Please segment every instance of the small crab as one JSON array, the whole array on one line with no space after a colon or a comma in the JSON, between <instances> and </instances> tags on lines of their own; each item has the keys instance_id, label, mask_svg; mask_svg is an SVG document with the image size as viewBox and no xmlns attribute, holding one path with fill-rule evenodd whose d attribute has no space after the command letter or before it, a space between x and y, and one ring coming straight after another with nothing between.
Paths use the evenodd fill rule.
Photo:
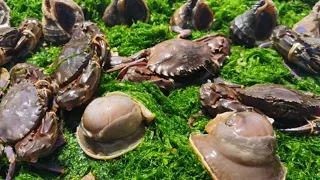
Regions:
<instances>
[{"instance_id":1,"label":"small crab","mask_svg":"<svg viewBox=\"0 0 320 180\"><path fill-rule=\"evenodd\" d=\"M38 20L31 18L27 18L20 24L18 28L12 27L4 27L0 28L0 66L1 66L15 59L25 58L28 54L36 48L42 36L42 28L41 24Z\"/></svg>"},{"instance_id":2,"label":"small crab","mask_svg":"<svg viewBox=\"0 0 320 180\"><path fill-rule=\"evenodd\" d=\"M15 65L10 72L12 83L7 92L2 99L0 105L0 141L1 153L3 149L10 163L8 173L6 179L11 179L13 176L17 159L29 162L35 164L39 158L45 156L52 152L55 148L64 143L63 138L59 138L58 123L57 117L55 111L56 111L52 104L52 87L48 78L43 74L39 68L29 64L24 63Z\"/></svg>"},{"instance_id":3,"label":"small crab","mask_svg":"<svg viewBox=\"0 0 320 180\"><path fill-rule=\"evenodd\" d=\"M82 9L78 4L71 0L42 0L42 8L43 16L42 20L44 39L45 41L50 42L54 44L63 44L69 41L71 37L72 31L73 26L77 23L81 22L85 20L84 15Z\"/></svg>"},{"instance_id":4,"label":"small crab","mask_svg":"<svg viewBox=\"0 0 320 180\"><path fill-rule=\"evenodd\" d=\"M320 1L319 0L314 6L310 14L305 17L298 22L293 26L292 30L300 35L305 36L312 37L316 37L320 38Z\"/></svg>"},{"instance_id":5,"label":"small crab","mask_svg":"<svg viewBox=\"0 0 320 180\"><path fill-rule=\"evenodd\" d=\"M289 28L285 26L277 26L273 31L271 38L274 47L281 55L285 60L289 62L297 65L306 71L311 73L318 74L320 70L320 38L305 37L301 37ZM291 72L295 73L292 69Z\"/></svg>"},{"instance_id":6,"label":"small crab","mask_svg":"<svg viewBox=\"0 0 320 180\"><path fill-rule=\"evenodd\" d=\"M320 131L320 121L318 117L320 114L320 100L308 94L304 94L298 91L279 84L257 84L246 88L233 86L231 87L223 83L208 83L201 86L200 91L200 97L202 104L206 109L207 111L215 113L220 113L228 111L253 111L264 114L275 120L273 124L281 130L289 132L312 133L317 135ZM246 107L244 108L234 108L234 104L238 104L239 107ZM222 107L221 102L225 102ZM211 97L207 95L211 93Z\"/></svg>"},{"instance_id":7,"label":"small crab","mask_svg":"<svg viewBox=\"0 0 320 180\"><path fill-rule=\"evenodd\" d=\"M56 97L56 101L59 107L69 110L88 101L92 96L99 83L102 67L109 65L109 46L105 37L96 24L88 21L86 21L75 25L71 39L63 48L57 59L53 65L56 69L53 74L52 78L58 86L59 90Z\"/></svg>"},{"instance_id":8,"label":"small crab","mask_svg":"<svg viewBox=\"0 0 320 180\"><path fill-rule=\"evenodd\" d=\"M248 47L253 47L257 45L257 41L262 41L267 40L270 36L272 32L273 28L279 24L278 17L278 11L274 4L272 0L259 0L251 9L240 15L235 18L231 23L230 30L231 38L234 42Z\"/></svg>"},{"instance_id":9,"label":"small crab","mask_svg":"<svg viewBox=\"0 0 320 180\"><path fill-rule=\"evenodd\" d=\"M170 29L171 31L179 33L179 37L184 38L188 38L191 34L191 29L200 30L205 30L210 28L213 22L214 18L214 14L212 10L210 8L204 1L205 0L188 0L187 2L178 9L177 9L173 15L170 20Z\"/></svg>"},{"instance_id":10,"label":"small crab","mask_svg":"<svg viewBox=\"0 0 320 180\"><path fill-rule=\"evenodd\" d=\"M258 113L252 112L227 112L218 115L206 125L205 130L208 134L202 134L197 132L191 133L189 139L192 147L200 158L202 163L208 170L213 179L234 180L249 180L253 179L260 180L284 180L286 176L286 169L281 162L279 156L276 155L276 135L271 124L269 122L266 117Z\"/></svg>"},{"instance_id":11,"label":"small crab","mask_svg":"<svg viewBox=\"0 0 320 180\"><path fill-rule=\"evenodd\" d=\"M154 118L154 114L148 110L145 106L128 95L121 92L111 92L102 97L93 100L86 108L83 114L80 125L78 126L76 136L77 136L77 140L82 150L89 156L95 159L112 159L122 155L123 154L136 148L142 141L146 130L145 126L145 122L150 123Z\"/></svg>"},{"instance_id":12,"label":"small crab","mask_svg":"<svg viewBox=\"0 0 320 180\"><path fill-rule=\"evenodd\" d=\"M146 22L149 20L149 10L147 5L145 1L143 0L112 0L111 4L107 7L105 11L103 16L103 20L106 26L112 27L116 25L120 25L123 24L128 25L132 25L133 22L141 21Z\"/></svg>"},{"instance_id":13,"label":"small crab","mask_svg":"<svg viewBox=\"0 0 320 180\"><path fill-rule=\"evenodd\" d=\"M209 35L193 41L178 38L176 39L167 40L158 44L151 48L143 50L129 57L111 57L111 65L121 64L107 71L110 72L120 69L122 69L116 79L123 80L127 80L135 82L140 82L146 80L154 83L160 87L166 90L176 87L206 79L217 74L220 70L220 68L227 56L230 55L230 47L231 41L224 35L219 34L217 35ZM127 62L122 64L121 62Z\"/></svg>"}]
</instances>

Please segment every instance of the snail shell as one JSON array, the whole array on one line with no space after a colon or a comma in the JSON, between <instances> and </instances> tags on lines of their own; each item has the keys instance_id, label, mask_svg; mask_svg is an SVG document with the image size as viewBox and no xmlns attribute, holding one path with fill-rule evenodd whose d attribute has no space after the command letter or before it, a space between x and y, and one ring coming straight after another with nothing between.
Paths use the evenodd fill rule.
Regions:
<instances>
[{"instance_id":1,"label":"snail shell","mask_svg":"<svg viewBox=\"0 0 320 180\"><path fill-rule=\"evenodd\" d=\"M77 139L80 146L85 153L91 157L97 159L112 159L134 149L142 142L145 131L145 126L144 121L149 122L154 119L154 115L144 106L140 103L132 99L129 95L119 92L112 92L114 93L109 93L104 97L98 98L94 100L88 105L83 114L80 125L77 129Z\"/></svg>"},{"instance_id":2,"label":"snail shell","mask_svg":"<svg viewBox=\"0 0 320 180\"><path fill-rule=\"evenodd\" d=\"M206 125L206 131L210 134L206 135L198 133L192 133L189 139L192 146L196 152L200 157L202 162L209 171L213 179L226 180L233 180L237 179L246 180L257 179L262 180L281 179L285 179L286 170L281 163L279 158L276 154L276 137L272 126L266 117L254 112L225 112L227 113L220 114Z\"/></svg>"}]
</instances>

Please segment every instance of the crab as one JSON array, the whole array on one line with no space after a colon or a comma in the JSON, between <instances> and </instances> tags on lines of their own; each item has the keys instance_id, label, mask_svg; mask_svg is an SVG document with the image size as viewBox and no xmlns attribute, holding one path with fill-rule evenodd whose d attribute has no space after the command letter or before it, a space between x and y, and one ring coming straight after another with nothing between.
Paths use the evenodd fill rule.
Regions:
<instances>
[{"instance_id":1,"label":"crab","mask_svg":"<svg viewBox=\"0 0 320 180\"><path fill-rule=\"evenodd\" d=\"M320 131L320 121L318 117L320 114L320 100L313 95L302 93L294 89L278 84L258 84L248 87L230 86L223 83L208 83L201 86L200 91L200 98L202 104L211 115L228 111L235 111L240 112L245 111L262 113L274 119L274 126L283 131L289 132L318 134ZM234 108L234 104L238 104L239 108Z\"/></svg>"},{"instance_id":2,"label":"crab","mask_svg":"<svg viewBox=\"0 0 320 180\"><path fill-rule=\"evenodd\" d=\"M121 92L111 92L102 97L93 100L86 108L83 114L80 125L78 126L76 134L78 143L83 151L89 156L95 159L112 159L118 157L135 148L141 143L146 130L145 123L149 123L155 118L154 114L138 101L133 99L131 96Z\"/></svg>"},{"instance_id":3,"label":"crab","mask_svg":"<svg viewBox=\"0 0 320 180\"><path fill-rule=\"evenodd\" d=\"M52 78L59 89L56 96L56 101L59 107L69 110L76 106L78 106L88 101L92 96L99 83L102 67L109 65L109 46L105 37L96 24L88 21L76 24L70 41L65 45L53 65L56 68L52 75Z\"/></svg>"},{"instance_id":4,"label":"crab","mask_svg":"<svg viewBox=\"0 0 320 180\"><path fill-rule=\"evenodd\" d=\"M235 43L249 47L254 47L260 43L256 41L263 41L268 39L271 35L273 28L279 24L278 17L278 11L274 4L272 0L259 0L251 9L242 14L238 16L231 22L230 31L231 38Z\"/></svg>"},{"instance_id":5,"label":"crab","mask_svg":"<svg viewBox=\"0 0 320 180\"><path fill-rule=\"evenodd\" d=\"M298 22L293 26L292 30L300 35L305 36L312 37L316 37L320 38L320 1L319 0L314 6L310 14L305 17Z\"/></svg>"},{"instance_id":6,"label":"crab","mask_svg":"<svg viewBox=\"0 0 320 180\"><path fill-rule=\"evenodd\" d=\"M179 33L178 37L185 38L189 37L191 34L191 29L200 30L205 30L210 28L213 22L214 18L214 14L212 10L210 8L204 1L205 0L188 0L187 3L183 4L179 9L177 9L173 15L170 20L170 26L169 28L171 31Z\"/></svg>"},{"instance_id":7,"label":"crab","mask_svg":"<svg viewBox=\"0 0 320 180\"><path fill-rule=\"evenodd\" d=\"M17 59L24 58L32 51L36 48L42 36L42 28L41 24L38 20L31 18L27 18L22 22L18 28L12 27L4 27L0 28L0 66L12 61L13 59Z\"/></svg>"},{"instance_id":8,"label":"crab","mask_svg":"<svg viewBox=\"0 0 320 180\"><path fill-rule=\"evenodd\" d=\"M198 132L192 132L189 138L192 147L200 158L202 163L208 170L213 179L218 179L229 180L236 179L249 180L253 179L266 180L284 180L286 176L286 169L281 162L279 156L276 155L276 135L271 124L269 122L266 117L258 113L252 112L226 112L218 115L206 125L205 130L208 134L202 134Z\"/></svg>"},{"instance_id":9,"label":"crab","mask_svg":"<svg viewBox=\"0 0 320 180\"><path fill-rule=\"evenodd\" d=\"M10 72L12 83L7 92L2 99L0 105L0 119L1 123L0 130L0 146L1 152L4 151L10 163L6 179L10 179L13 177L16 163L17 160L26 161L36 165L37 159L43 157L51 153L56 148L64 143L63 138L59 138L58 124L58 120L56 115L56 111L52 104L52 87L49 80L42 72L39 68L29 64L24 63L15 65ZM61 170L55 169L59 172Z\"/></svg>"},{"instance_id":10,"label":"crab","mask_svg":"<svg viewBox=\"0 0 320 180\"><path fill-rule=\"evenodd\" d=\"M42 20L43 28L44 40L52 43L56 45L67 43L70 40L73 26L77 23L83 22L85 20L84 15L82 9L78 4L71 0L42 0L42 8L43 16Z\"/></svg>"},{"instance_id":11,"label":"crab","mask_svg":"<svg viewBox=\"0 0 320 180\"><path fill-rule=\"evenodd\" d=\"M320 71L320 38L304 37L299 36L299 35L287 27L281 25L276 27L273 31L271 38L272 42L271 42L275 48L281 55L285 60L296 65L300 67L304 70L311 73L316 74ZM265 43L259 47L265 47L269 46L269 43ZM291 69L292 73L296 75L296 73Z\"/></svg>"},{"instance_id":12,"label":"crab","mask_svg":"<svg viewBox=\"0 0 320 180\"><path fill-rule=\"evenodd\" d=\"M104 24L107 26L112 27L116 25L120 25L123 24L128 25L132 25L133 22L141 21L146 22L149 20L149 16L150 16L148 7L145 1L143 0L112 0L111 4L106 8L103 17Z\"/></svg>"},{"instance_id":13,"label":"crab","mask_svg":"<svg viewBox=\"0 0 320 180\"><path fill-rule=\"evenodd\" d=\"M176 39L167 40L158 44L151 48L143 50L129 57L122 57L118 56L111 57L111 65L116 66L108 70L107 72L112 72L116 70L122 69L117 78L119 80L127 80L135 82L139 82L147 80L157 85L164 90L171 90L172 88L179 87L206 79L217 74L226 57L230 55L230 47L231 41L224 35L219 34L215 35L209 35L193 41L178 38Z\"/></svg>"}]
</instances>

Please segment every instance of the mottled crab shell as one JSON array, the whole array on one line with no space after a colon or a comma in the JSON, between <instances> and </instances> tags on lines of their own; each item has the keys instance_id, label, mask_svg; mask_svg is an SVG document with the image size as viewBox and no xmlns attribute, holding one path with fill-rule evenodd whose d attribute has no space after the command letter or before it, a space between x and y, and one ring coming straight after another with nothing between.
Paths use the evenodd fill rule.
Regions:
<instances>
[{"instance_id":1,"label":"mottled crab shell","mask_svg":"<svg viewBox=\"0 0 320 180\"><path fill-rule=\"evenodd\" d=\"M144 119L148 122L152 121L154 119L154 115L142 104L132 99L129 95L119 92L113 92L107 94L105 97L97 98L90 103L85 110L76 134L78 142L83 151L89 156L96 159L112 159L134 149L142 142L145 131Z\"/></svg>"},{"instance_id":2,"label":"mottled crab shell","mask_svg":"<svg viewBox=\"0 0 320 180\"><path fill-rule=\"evenodd\" d=\"M42 20L44 39L49 42L57 44L64 43L68 41L71 37L72 29L75 23L84 21L84 15L81 7L72 0L43 0L42 4L42 8L43 16Z\"/></svg>"},{"instance_id":3,"label":"mottled crab shell","mask_svg":"<svg viewBox=\"0 0 320 180\"><path fill-rule=\"evenodd\" d=\"M31 83L25 80L9 88L7 93L2 99L0 106L0 136L1 140L5 143L12 143L16 142L27 135L31 130L35 128L41 118L46 111L47 107L46 101L43 100L39 94L38 89Z\"/></svg>"},{"instance_id":4,"label":"mottled crab shell","mask_svg":"<svg viewBox=\"0 0 320 180\"><path fill-rule=\"evenodd\" d=\"M10 27L10 9L7 5L4 0L0 0L0 28L6 27Z\"/></svg>"},{"instance_id":5,"label":"mottled crab shell","mask_svg":"<svg viewBox=\"0 0 320 180\"><path fill-rule=\"evenodd\" d=\"M151 52L149 56L147 67L152 71L156 73L167 77L180 76L187 76L199 70L209 64L218 72L220 65L217 61L216 64L212 59L212 55L210 47L205 43L201 43L183 39L172 39L160 43L151 48Z\"/></svg>"},{"instance_id":6,"label":"mottled crab shell","mask_svg":"<svg viewBox=\"0 0 320 180\"><path fill-rule=\"evenodd\" d=\"M266 114L266 115L275 119L274 125L278 127L296 127L301 126L307 124L306 120L311 119L314 115L319 117L320 113L320 101L317 99L299 92L299 91L292 89L283 85L277 84L258 84L245 88L236 90L240 96L243 103L247 105L252 106L258 109Z\"/></svg>"},{"instance_id":7,"label":"mottled crab shell","mask_svg":"<svg viewBox=\"0 0 320 180\"><path fill-rule=\"evenodd\" d=\"M251 47L255 46L256 40L262 41L268 39L271 35L273 28L279 24L278 17L278 11L274 4L272 0L259 0L251 9L247 11L243 14L239 15L231 22L230 31L231 39L237 43L241 45L245 45L246 46Z\"/></svg>"},{"instance_id":8,"label":"mottled crab shell","mask_svg":"<svg viewBox=\"0 0 320 180\"><path fill-rule=\"evenodd\" d=\"M198 133L192 133L189 139L192 146L204 165L210 173L213 179L220 180L250 180L254 179L265 180L280 180L285 179L286 173L286 169L281 163L279 158L276 154L276 137L271 124L269 122L266 117L254 112L225 112L227 113L220 114L208 123L205 129L209 134L205 135Z\"/></svg>"}]
</instances>

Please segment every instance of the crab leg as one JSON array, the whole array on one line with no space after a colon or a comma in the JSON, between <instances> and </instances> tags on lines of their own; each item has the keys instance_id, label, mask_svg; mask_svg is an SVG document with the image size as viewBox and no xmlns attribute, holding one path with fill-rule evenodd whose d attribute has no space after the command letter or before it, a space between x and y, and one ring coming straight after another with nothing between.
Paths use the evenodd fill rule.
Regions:
<instances>
[{"instance_id":1,"label":"crab leg","mask_svg":"<svg viewBox=\"0 0 320 180\"><path fill-rule=\"evenodd\" d=\"M6 178L6 180L11 180L14 174L15 169L16 165L16 155L13 150L12 147L8 146L7 145L4 149L4 151L9 161L10 165L9 164L9 168Z\"/></svg>"},{"instance_id":2,"label":"crab leg","mask_svg":"<svg viewBox=\"0 0 320 180\"><path fill-rule=\"evenodd\" d=\"M121 67L122 64L129 63L133 61L136 61L146 57L150 54L150 50L149 49L146 49L142 50L128 57L117 56L113 56L110 58L111 60L110 64L112 65L110 66L117 67L117 65L120 65Z\"/></svg>"},{"instance_id":3,"label":"crab leg","mask_svg":"<svg viewBox=\"0 0 320 180\"><path fill-rule=\"evenodd\" d=\"M47 171L55 172L61 174L65 173L66 169L62 168L63 169L59 168L50 166L40 163L36 162L37 163L30 163L30 165L38 169L49 170Z\"/></svg>"},{"instance_id":4,"label":"crab leg","mask_svg":"<svg viewBox=\"0 0 320 180\"><path fill-rule=\"evenodd\" d=\"M58 136L58 121L57 117L55 113L51 111L52 112L47 112L45 116L42 120L41 124L39 128L32 132L22 140L16 144L15 148L17 153L18 157L24 160L31 162L36 162L39 157L41 157L46 156L46 155L51 153Z\"/></svg>"},{"instance_id":5,"label":"crab leg","mask_svg":"<svg viewBox=\"0 0 320 180\"><path fill-rule=\"evenodd\" d=\"M312 121L308 121L307 120L308 124L298 127L294 128L282 129L279 130L286 132L289 132L305 134L319 134L320 132L320 119L317 119Z\"/></svg>"},{"instance_id":6,"label":"crab leg","mask_svg":"<svg viewBox=\"0 0 320 180\"><path fill-rule=\"evenodd\" d=\"M178 33L180 34L176 37L180 38L185 39L191 36L192 30L188 29L184 29L179 26L175 25L176 26L170 26L170 30L174 32Z\"/></svg>"}]
</instances>

